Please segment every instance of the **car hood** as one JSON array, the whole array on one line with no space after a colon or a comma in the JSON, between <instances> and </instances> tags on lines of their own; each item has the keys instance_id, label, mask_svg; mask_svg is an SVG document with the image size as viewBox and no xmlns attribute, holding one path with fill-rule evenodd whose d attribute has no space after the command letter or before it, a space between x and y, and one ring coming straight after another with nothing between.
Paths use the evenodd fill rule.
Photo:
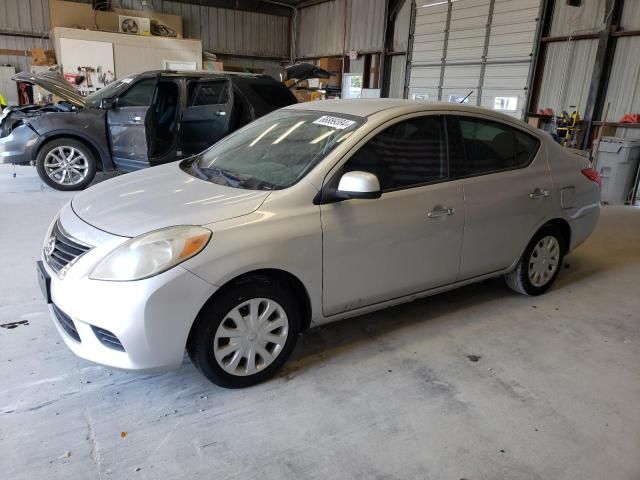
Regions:
<instances>
[{"instance_id":1,"label":"car hood","mask_svg":"<svg viewBox=\"0 0 640 480\"><path fill-rule=\"evenodd\" d=\"M120 236L132 237L161 228L178 225L203 225L249 214L256 210L269 195L270 191L253 191L223 186L205 181L192 176L182 170L178 161L170 164L151 168L121 176L98 184L78 194L72 201L72 209L83 221L101 230Z\"/></svg>"},{"instance_id":2,"label":"car hood","mask_svg":"<svg viewBox=\"0 0 640 480\"><path fill-rule=\"evenodd\" d=\"M85 103L83 98L74 87L59 74L52 72L33 73L29 72L20 72L11 78L15 81L36 85L50 92L77 107L84 107Z\"/></svg>"}]
</instances>

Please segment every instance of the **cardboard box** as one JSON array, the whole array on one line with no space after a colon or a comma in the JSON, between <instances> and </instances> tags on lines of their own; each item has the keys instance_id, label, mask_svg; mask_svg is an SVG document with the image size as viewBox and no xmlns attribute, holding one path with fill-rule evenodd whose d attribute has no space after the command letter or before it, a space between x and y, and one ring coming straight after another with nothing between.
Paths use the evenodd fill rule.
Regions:
<instances>
[{"instance_id":1,"label":"cardboard box","mask_svg":"<svg viewBox=\"0 0 640 480\"><path fill-rule=\"evenodd\" d=\"M311 101L322 100L323 98L321 93L317 91L308 90L304 89L297 89L293 91L294 95L299 102L307 102Z\"/></svg>"},{"instance_id":2,"label":"cardboard box","mask_svg":"<svg viewBox=\"0 0 640 480\"><path fill-rule=\"evenodd\" d=\"M331 77L328 79L322 79L320 84L324 87L328 87L341 88L342 84L342 75L343 61L341 58L333 57L323 57L319 59L319 67L331 73Z\"/></svg>"},{"instance_id":3,"label":"cardboard box","mask_svg":"<svg viewBox=\"0 0 640 480\"><path fill-rule=\"evenodd\" d=\"M223 62L213 61L203 61L203 70L208 71L219 72L223 72L224 68Z\"/></svg>"},{"instance_id":4,"label":"cardboard box","mask_svg":"<svg viewBox=\"0 0 640 480\"><path fill-rule=\"evenodd\" d=\"M52 50L45 50L41 48L35 48L31 50L31 61L32 65L39 66L51 66L56 64L55 52Z\"/></svg>"}]
</instances>

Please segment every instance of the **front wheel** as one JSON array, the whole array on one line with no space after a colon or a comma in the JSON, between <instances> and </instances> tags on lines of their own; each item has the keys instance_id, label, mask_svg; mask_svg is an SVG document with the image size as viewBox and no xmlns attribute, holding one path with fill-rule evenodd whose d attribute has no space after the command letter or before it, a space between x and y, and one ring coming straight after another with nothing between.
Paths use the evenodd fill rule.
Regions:
<instances>
[{"instance_id":1,"label":"front wheel","mask_svg":"<svg viewBox=\"0 0 640 480\"><path fill-rule=\"evenodd\" d=\"M52 188L63 191L81 190L88 186L96 175L97 163L94 155L88 147L79 141L69 138L59 138L45 144L38 153L36 160L36 166L38 174L43 182Z\"/></svg>"},{"instance_id":2,"label":"front wheel","mask_svg":"<svg viewBox=\"0 0 640 480\"><path fill-rule=\"evenodd\" d=\"M529 244L515 269L505 276L505 282L512 290L526 295L535 296L546 292L552 285L559 274L563 262L564 248L564 239L560 230L552 226L547 226L538 231Z\"/></svg>"},{"instance_id":3,"label":"front wheel","mask_svg":"<svg viewBox=\"0 0 640 480\"><path fill-rule=\"evenodd\" d=\"M299 310L289 290L278 282L266 277L256 277L228 287L222 292L214 297L202 311L190 334L187 349L193 363L207 378L217 385L229 388L241 388L262 382L273 376L289 357L295 345L300 328L300 315Z\"/></svg>"}]
</instances>

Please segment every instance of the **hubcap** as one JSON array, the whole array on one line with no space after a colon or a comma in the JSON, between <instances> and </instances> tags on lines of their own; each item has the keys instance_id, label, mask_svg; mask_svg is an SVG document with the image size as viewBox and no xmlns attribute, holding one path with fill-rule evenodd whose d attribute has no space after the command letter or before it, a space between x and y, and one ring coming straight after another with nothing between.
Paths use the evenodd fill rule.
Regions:
<instances>
[{"instance_id":1,"label":"hubcap","mask_svg":"<svg viewBox=\"0 0 640 480\"><path fill-rule=\"evenodd\" d=\"M560 258L560 246L557 239L552 236L546 236L539 241L534 248L529 261L529 266L528 270L530 282L536 287L541 287L547 284L553 276L558 267Z\"/></svg>"},{"instance_id":2,"label":"hubcap","mask_svg":"<svg viewBox=\"0 0 640 480\"><path fill-rule=\"evenodd\" d=\"M288 318L283 308L274 300L263 298L255 298L241 303L228 312L216 331L213 348L215 358L219 366L226 372L236 376L247 376L255 374L267 367L275 360L284 348L289 332L289 325Z\"/></svg>"},{"instance_id":3,"label":"hubcap","mask_svg":"<svg viewBox=\"0 0 640 480\"><path fill-rule=\"evenodd\" d=\"M63 185L75 185L81 183L87 176L89 167L87 159L82 152L73 147L67 146L59 146L47 153L44 162L44 169L49 178L58 184Z\"/></svg>"}]
</instances>

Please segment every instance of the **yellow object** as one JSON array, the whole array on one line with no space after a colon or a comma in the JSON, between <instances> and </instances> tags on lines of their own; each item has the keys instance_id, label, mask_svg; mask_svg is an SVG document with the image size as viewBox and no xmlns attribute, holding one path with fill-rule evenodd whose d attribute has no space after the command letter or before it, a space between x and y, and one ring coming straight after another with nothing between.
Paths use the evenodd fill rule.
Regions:
<instances>
[{"instance_id":1,"label":"yellow object","mask_svg":"<svg viewBox=\"0 0 640 480\"><path fill-rule=\"evenodd\" d=\"M5 107L8 105L6 100L4 96L0 92L0 106Z\"/></svg>"}]
</instances>

